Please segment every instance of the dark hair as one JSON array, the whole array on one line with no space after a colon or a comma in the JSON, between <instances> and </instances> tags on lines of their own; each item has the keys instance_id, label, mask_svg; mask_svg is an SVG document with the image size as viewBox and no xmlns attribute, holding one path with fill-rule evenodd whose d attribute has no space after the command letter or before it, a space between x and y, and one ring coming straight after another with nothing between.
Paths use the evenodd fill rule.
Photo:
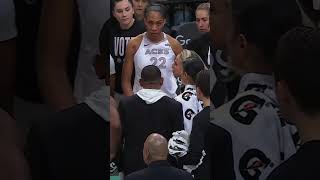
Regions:
<instances>
[{"instance_id":1,"label":"dark hair","mask_svg":"<svg viewBox=\"0 0 320 180\"><path fill-rule=\"evenodd\" d=\"M142 69L141 74L141 79L146 82L154 83L156 82L160 82L161 76L161 72L159 68L157 66L153 65L150 65L146 66Z\"/></svg>"},{"instance_id":2,"label":"dark hair","mask_svg":"<svg viewBox=\"0 0 320 180\"><path fill-rule=\"evenodd\" d=\"M116 4L117 3L125 0L111 0L111 4L112 10L113 12ZM132 0L128 0L128 1L131 5L133 8L133 4Z\"/></svg>"},{"instance_id":3,"label":"dark hair","mask_svg":"<svg viewBox=\"0 0 320 180\"><path fill-rule=\"evenodd\" d=\"M254 44L261 52L270 65L273 65L273 61L275 54L277 43L281 36L289 30L296 26L301 25L301 16L300 11L298 6L294 0L232 0L232 10L234 29L235 33L242 34L244 35L248 42Z\"/></svg>"},{"instance_id":4,"label":"dark hair","mask_svg":"<svg viewBox=\"0 0 320 180\"><path fill-rule=\"evenodd\" d=\"M277 80L284 80L288 84L288 88L300 107L302 111L306 113L313 114L320 112L320 85L319 87L320 81L319 77L320 57L320 30L307 27L296 27L284 35L279 42L276 61L276 72L275 70Z\"/></svg>"},{"instance_id":5,"label":"dark hair","mask_svg":"<svg viewBox=\"0 0 320 180\"><path fill-rule=\"evenodd\" d=\"M150 4L149 4L146 8L144 12L144 17L146 18L149 14L152 11L159 12L161 16L161 17L165 19L166 17L166 8L161 4L152 3Z\"/></svg>"},{"instance_id":6,"label":"dark hair","mask_svg":"<svg viewBox=\"0 0 320 180\"><path fill-rule=\"evenodd\" d=\"M196 82L196 87L197 87L201 90L205 97L210 97L210 74L209 70L204 70L200 71L197 75Z\"/></svg>"},{"instance_id":7,"label":"dark hair","mask_svg":"<svg viewBox=\"0 0 320 180\"><path fill-rule=\"evenodd\" d=\"M184 72L186 72L187 75L191 77L194 82L196 81L197 74L202 70L206 69L205 68L204 64L200 58L189 57L187 61L183 61L182 63Z\"/></svg>"}]
</instances>

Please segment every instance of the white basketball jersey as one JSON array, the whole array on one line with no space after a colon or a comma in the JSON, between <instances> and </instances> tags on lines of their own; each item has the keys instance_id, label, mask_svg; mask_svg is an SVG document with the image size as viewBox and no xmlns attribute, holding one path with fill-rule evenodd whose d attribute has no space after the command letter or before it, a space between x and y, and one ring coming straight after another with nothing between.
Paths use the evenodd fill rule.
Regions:
<instances>
[{"instance_id":1,"label":"white basketball jersey","mask_svg":"<svg viewBox=\"0 0 320 180\"><path fill-rule=\"evenodd\" d=\"M134 84L133 88L133 92L136 93L142 88L140 85L139 81L141 77L141 72L144 67L148 65L154 65L158 67L161 71L161 76L163 77L164 81L161 89L171 97L175 97L177 88L176 79L173 74L172 68L172 64L173 64L176 56L172 49L165 33L164 33L164 39L156 44L152 42L146 37L146 33L144 33L142 41L139 48L135 54L134 58L135 74Z\"/></svg>"}]
</instances>

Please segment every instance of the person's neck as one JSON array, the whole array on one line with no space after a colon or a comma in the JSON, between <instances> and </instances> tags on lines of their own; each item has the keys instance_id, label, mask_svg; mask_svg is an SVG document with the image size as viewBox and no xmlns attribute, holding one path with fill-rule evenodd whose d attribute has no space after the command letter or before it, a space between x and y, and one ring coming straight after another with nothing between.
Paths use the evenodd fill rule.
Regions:
<instances>
[{"instance_id":1,"label":"person's neck","mask_svg":"<svg viewBox=\"0 0 320 180\"><path fill-rule=\"evenodd\" d=\"M135 15L135 19L138 21L142 21L144 18L144 16L142 15Z\"/></svg>"},{"instance_id":2,"label":"person's neck","mask_svg":"<svg viewBox=\"0 0 320 180\"><path fill-rule=\"evenodd\" d=\"M271 66L267 63L265 63L271 60L267 58L262 55L257 51L259 50L253 50L252 49L251 54L247 59L247 63L245 71L247 73L255 73L260 74L271 75L273 72L273 70ZM254 49L256 49L255 47Z\"/></svg>"},{"instance_id":3,"label":"person's neck","mask_svg":"<svg viewBox=\"0 0 320 180\"><path fill-rule=\"evenodd\" d=\"M162 34L157 37L150 37L150 36L147 32L146 34L147 38L153 43L157 43L163 40L164 36L163 33L160 33Z\"/></svg>"},{"instance_id":4,"label":"person's neck","mask_svg":"<svg viewBox=\"0 0 320 180\"><path fill-rule=\"evenodd\" d=\"M143 89L150 89L159 90L162 88L156 85L152 86L154 85L149 85L147 86L143 86Z\"/></svg>"},{"instance_id":5,"label":"person's neck","mask_svg":"<svg viewBox=\"0 0 320 180\"><path fill-rule=\"evenodd\" d=\"M126 25L120 24L120 28L123 30L127 30L131 28L135 21L134 17L130 23Z\"/></svg>"},{"instance_id":6,"label":"person's neck","mask_svg":"<svg viewBox=\"0 0 320 180\"><path fill-rule=\"evenodd\" d=\"M313 116L308 116L303 113L299 113L296 117L297 121L296 120L296 124L301 140L302 144L314 140L320 140L320 130L319 132L320 126L320 114Z\"/></svg>"}]
</instances>

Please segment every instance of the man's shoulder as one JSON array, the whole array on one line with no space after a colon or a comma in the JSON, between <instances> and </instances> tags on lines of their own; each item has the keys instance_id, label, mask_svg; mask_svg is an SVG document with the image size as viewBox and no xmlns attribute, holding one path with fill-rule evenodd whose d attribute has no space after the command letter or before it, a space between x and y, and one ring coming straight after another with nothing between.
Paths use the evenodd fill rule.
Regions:
<instances>
[{"instance_id":1,"label":"man's shoulder","mask_svg":"<svg viewBox=\"0 0 320 180\"><path fill-rule=\"evenodd\" d=\"M304 173L306 172L301 170L303 169L301 165L302 164L296 164L298 163L295 157L296 157L296 154L294 154L287 160L274 169L268 177L267 180L276 180L291 179L295 180L296 179L307 179L301 177L302 172ZM305 174L305 177L309 175Z\"/></svg>"},{"instance_id":2,"label":"man's shoulder","mask_svg":"<svg viewBox=\"0 0 320 180\"><path fill-rule=\"evenodd\" d=\"M165 96L161 98L161 101L165 102L169 105L172 106L176 106L177 107L181 106L181 103L172 98L168 97L169 96Z\"/></svg>"},{"instance_id":3,"label":"man's shoulder","mask_svg":"<svg viewBox=\"0 0 320 180\"><path fill-rule=\"evenodd\" d=\"M172 175L176 177L177 179L192 180L193 180L193 179L192 175L184 170L173 167L169 167L169 168L171 171ZM167 172L170 173L170 171Z\"/></svg>"},{"instance_id":4,"label":"man's shoulder","mask_svg":"<svg viewBox=\"0 0 320 180\"><path fill-rule=\"evenodd\" d=\"M162 176L164 175L167 177L174 177L178 179L191 180L193 180L191 174L183 170L173 167L169 166L169 167L150 168L146 168L139 171L134 172L125 177L126 180L146 180L153 179L156 177Z\"/></svg>"},{"instance_id":5,"label":"man's shoulder","mask_svg":"<svg viewBox=\"0 0 320 180\"><path fill-rule=\"evenodd\" d=\"M145 173L146 169L144 169L131 173L124 178L127 180L144 180L145 176Z\"/></svg>"},{"instance_id":6,"label":"man's shoulder","mask_svg":"<svg viewBox=\"0 0 320 180\"><path fill-rule=\"evenodd\" d=\"M119 99L119 104L125 105L128 104L137 102L140 98L135 94L130 96L125 96L121 97L120 101Z\"/></svg>"}]
</instances>

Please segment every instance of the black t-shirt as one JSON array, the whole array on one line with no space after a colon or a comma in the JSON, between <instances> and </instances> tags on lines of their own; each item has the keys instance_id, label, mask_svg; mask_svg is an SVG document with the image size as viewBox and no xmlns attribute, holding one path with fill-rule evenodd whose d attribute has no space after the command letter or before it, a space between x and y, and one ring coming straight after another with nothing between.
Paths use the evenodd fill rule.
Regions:
<instances>
[{"instance_id":1,"label":"black t-shirt","mask_svg":"<svg viewBox=\"0 0 320 180\"><path fill-rule=\"evenodd\" d=\"M201 163L198 168L192 171L195 180L209 180L213 179L222 180L234 180L235 178L233 167L233 161L232 146L231 137L229 133L224 129L209 122L210 118L210 107L206 107L194 117L193 122L192 131L190 135L190 143L189 147L188 154L179 159L179 163L186 165L198 165L203 155L202 152L204 149L205 155L203 158Z\"/></svg>"},{"instance_id":2,"label":"black t-shirt","mask_svg":"<svg viewBox=\"0 0 320 180\"><path fill-rule=\"evenodd\" d=\"M135 171L140 170L146 167L146 166L143 160L143 145L147 137L152 133L156 132L168 139L172 138L172 133L183 129L182 104L168 97L163 97L156 102L152 104L148 104L137 95L134 95L129 97L125 97L120 100L118 109L121 121L121 124L124 142L122 154L122 161L123 171L125 175L129 174Z\"/></svg>"},{"instance_id":3,"label":"black t-shirt","mask_svg":"<svg viewBox=\"0 0 320 180\"><path fill-rule=\"evenodd\" d=\"M195 51L202 59L206 66L209 68L208 57L209 46L212 47L213 47L213 43L209 35L209 33L206 33L204 34L198 38L191 41L186 47L186 49Z\"/></svg>"},{"instance_id":4,"label":"black t-shirt","mask_svg":"<svg viewBox=\"0 0 320 180\"><path fill-rule=\"evenodd\" d=\"M23 0L14 0L16 13L16 24L18 32L17 41L17 60L16 64L17 69L16 76L16 83L17 81L16 92L17 96L30 101L37 102L42 102L42 98L41 98L37 80L36 59L36 52L37 40L39 24L42 3L42 0L35 0L31 1ZM76 10L75 15L74 31L68 60L68 71L70 79L70 82L73 86L74 76L75 76L77 59L80 42L80 29L79 16Z\"/></svg>"},{"instance_id":5,"label":"black t-shirt","mask_svg":"<svg viewBox=\"0 0 320 180\"><path fill-rule=\"evenodd\" d=\"M104 26L100 34L100 49L103 53L105 51L112 56L115 62L116 77L115 90L117 92L122 94L123 93L121 85L121 81L122 67L124 60L125 56L126 48L130 40L140 34L144 32L145 32L145 27L143 21L135 21L134 23L129 29L125 30L121 29L118 22L113 18L110 18L104 25Z\"/></svg>"},{"instance_id":6,"label":"black t-shirt","mask_svg":"<svg viewBox=\"0 0 320 180\"><path fill-rule=\"evenodd\" d=\"M320 179L320 167L318 163L320 162L320 141L318 140L316 141L310 141L302 145L296 154L292 155L289 159L275 169L274 168L273 172L269 175L268 180L316 180Z\"/></svg>"}]
</instances>

